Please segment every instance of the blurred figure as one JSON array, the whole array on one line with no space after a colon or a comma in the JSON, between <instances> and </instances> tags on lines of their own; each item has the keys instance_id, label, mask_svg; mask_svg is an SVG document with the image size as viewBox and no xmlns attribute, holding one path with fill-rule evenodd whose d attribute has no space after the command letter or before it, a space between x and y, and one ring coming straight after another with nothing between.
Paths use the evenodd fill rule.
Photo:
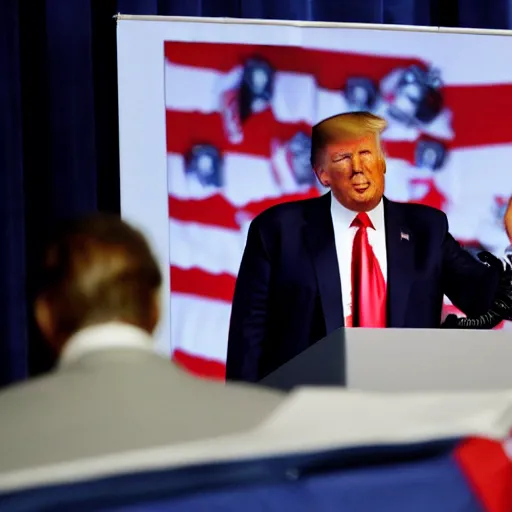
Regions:
<instances>
[{"instance_id":1,"label":"blurred figure","mask_svg":"<svg viewBox=\"0 0 512 512\"><path fill-rule=\"evenodd\" d=\"M509 200L507 208L505 213L504 220L505 229L508 237L512 245L512 196Z\"/></svg>"},{"instance_id":2,"label":"blurred figure","mask_svg":"<svg viewBox=\"0 0 512 512\"><path fill-rule=\"evenodd\" d=\"M59 355L59 364L53 373L0 391L0 472L81 458L214 436L245 430L257 425L281 402L281 395L274 392L195 379L152 350L152 336L159 319L159 294L162 281L159 267L144 237L137 231L115 216L98 215L71 223L48 245L42 268L42 284L35 305L36 320L44 336Z\"/></svg>"}]
</instances>

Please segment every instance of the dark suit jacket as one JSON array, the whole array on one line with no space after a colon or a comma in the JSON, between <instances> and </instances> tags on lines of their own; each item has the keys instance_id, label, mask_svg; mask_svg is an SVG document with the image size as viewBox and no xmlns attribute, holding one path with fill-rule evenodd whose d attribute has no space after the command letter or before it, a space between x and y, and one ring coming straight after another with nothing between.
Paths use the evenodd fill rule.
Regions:
<instances>
[{"instance_id":1,"label":"dark suit jacket","mask_svg":"<svg viewBox=\"0 0 512 512\"><path fill-rule=\"evenodd\" d=\"M236 284L230 323L226 375L229 380L257 381L344 324L339 273L330 208L331 194L323 197L281 204L264 211L251 224ZM449 233L446 215L441 211L422 205L397 203L384 199L387 255L387 326L397 328L439 328L444 294L468 316L479 315L489 309L496 290L498 279L497 272L483 265L461 247Z\"/></svg>"}]
</instances>

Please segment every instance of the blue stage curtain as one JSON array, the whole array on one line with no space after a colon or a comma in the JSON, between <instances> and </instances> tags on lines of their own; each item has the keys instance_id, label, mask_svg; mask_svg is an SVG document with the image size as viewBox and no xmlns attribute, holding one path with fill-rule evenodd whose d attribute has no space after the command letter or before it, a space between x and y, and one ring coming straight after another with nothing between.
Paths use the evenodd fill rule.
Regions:
<instances>
[{"instance_id":1,"label":"blue stage curtain","mask_svg":"<svg viewBox=\"0 0 512 512\"><path fill-rule=\"evenodd\" d=\"M24 219L23 163L22 146L20 63L19 38L19 23L16 0L4 0L0 5L0 136L0 312L0 385L23 377L26 373L27 357L24 277L25 273L24 255L25 251Z\"/></svg>"},{"instance_id":2,"label":"blue stage curtain","mask_svg":"<svg viewBox=\"0 0 512 512\"><path fill-rule=\"evenodd\" d=\"M59 219L97 209L119 212L119 200L115 23L112 16L117 13L332 21L512 29L512 0L360 0L354 1L304 0L103 0L96 2L85 0L2 0L0 4L0 220L0 306L2 314L0 325L0 385L42 372L51 367L54 358L45 348L33 323L31 302L37 281L34 272L46 231Z\"/></svg>"}]
</instances>

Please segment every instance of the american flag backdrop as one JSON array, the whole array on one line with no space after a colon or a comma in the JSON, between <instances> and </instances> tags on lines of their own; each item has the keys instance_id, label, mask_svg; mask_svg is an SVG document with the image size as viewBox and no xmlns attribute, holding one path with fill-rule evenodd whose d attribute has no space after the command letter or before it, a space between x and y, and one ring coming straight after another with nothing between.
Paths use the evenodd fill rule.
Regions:
<instances>
[{"instance_id":1,"label":"american flag backdrop","mask_svg":"<svg viewBox=\"0 0 512 512\"><path fill-rule=\"evenodd\" d=\"M450 81L445 81L445 69L436 67L436 55L429 54L429 47L421 57L404 57L379 54L377 44L373 54L336 52L299 47L209 43L165 42L165 85L170 245L171 319L171 341L174 358L194 373L223 379L232 295L250 221L257 214L276 203L316 196L325 192L319 186L309 165L310 132L312 124L333 114L354 110L370 110L387 118L389 126L383 137L387 159L386 195L390 200L420 202L446 211L452 235L471 250L488 249L500 255L508 244L503 225L503 214L512 189L512 70L498 69L496 84L482 79L478 62L469 59L460 80L450 72ZM455 310L446 300L446 313ZM461 60L466 57L461 47Z\"/></svg>"}]
</instances>

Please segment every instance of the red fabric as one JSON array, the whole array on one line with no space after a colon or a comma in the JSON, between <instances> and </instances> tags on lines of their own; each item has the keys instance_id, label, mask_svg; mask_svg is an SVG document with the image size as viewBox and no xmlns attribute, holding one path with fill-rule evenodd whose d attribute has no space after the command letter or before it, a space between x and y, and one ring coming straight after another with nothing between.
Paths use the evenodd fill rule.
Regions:
<instances>
[{"instance_id":1,"label":"red fabric","mask_svg":"<svg viewBox=\"0 0 512 512\"><path fill-rule=\"evenodd\" d=\"M185 369L192 374L206 379L217 380L225 380L225 365L220 362L206 359L203 357L194 356L176 348L172 356L172 360L177 364Z\"/></svg>"},{"instance_id":2,"label":"red fabric","mask_svg":"<svg viewBox=\"0 0 512 512\"><path fill-rule=\"evenodd\" d=\"M351 225L359 228L354 237L352 257L352 323L354 327L371 327L375 328L386 327L386 285L381 268L368 239L367 228L375 229L367 214L363 212L357 215Z\"/></svg>"},{"instance_id":3,"label":"red fabric","mask_svg":"<svg viewBox=\"0 0 512 512\"><path fill-rule=\"evenodd\" d=\"M479 498L486 512L512 512L512 460L507 456L502 442L483 438L469 438L456 450L455 457L461 469L469 480L473 490Z\"/></svg>"}]
</instances>

